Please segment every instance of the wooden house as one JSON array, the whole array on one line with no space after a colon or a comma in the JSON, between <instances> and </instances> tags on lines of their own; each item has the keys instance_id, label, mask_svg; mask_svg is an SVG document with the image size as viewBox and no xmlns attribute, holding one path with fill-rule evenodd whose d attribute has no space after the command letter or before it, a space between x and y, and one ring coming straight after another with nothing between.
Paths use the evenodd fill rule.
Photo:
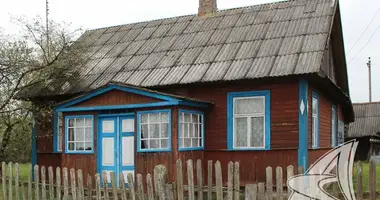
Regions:
<instances>
[{"instance_id":1,"label":"wooden house","mask_svg":"<svg viewBox=\"0 0 380 200\"><path fill-rule=\"evenodd\" d=\"M86 173L94 174L103 170L127 173L152 173L155 165L166 164L171 179L175 178L175 160L198 159L220 161L224 166L230 161L240 161L242 185L248 179L264 180L264 167L295 165L306 167L341 141L336 138L343 138L344 125L354 121L353 109L350 98L339 8L339 2L334 0L296 0L224 10L216 10L216 0L201 0L198 14L104 28L88 31L77 40L87 45L91 56L86 65L76 68L78 76L67 79L57 79L44 88L19 94L20 99L28 100L39 106L54 102L52 114L43 116L36 114L33 141L33 162L39 164L81 169Z\"/></svg>"},{"instance_id":2,"label":"wooden house","mask_svg":"<svg viewBox=\"0 0 380 200\"><path fill-rule=\"evenodd\" d=\"M353 104L354 111L355 115L355 121L349 124L347 133L346 140L350 140L355 139L359 141L358 146L356 151L355 160L361 160L366 161L370 160L372 156L380 157L380 102L370 102L368 103L357 103Z\"/></svg>"}]
</instances>

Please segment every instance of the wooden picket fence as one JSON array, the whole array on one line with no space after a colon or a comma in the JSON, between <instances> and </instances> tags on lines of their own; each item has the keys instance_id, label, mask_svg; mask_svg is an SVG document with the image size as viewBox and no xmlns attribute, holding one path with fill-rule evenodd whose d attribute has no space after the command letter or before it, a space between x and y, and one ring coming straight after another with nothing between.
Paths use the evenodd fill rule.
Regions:
<instances>
[{"instance_id":1,"label":"wooden picket fence","mask_svg":"<svg viewBox=\"0 0 380 200\"><path fill-rule=\"evenodd\" d=\"M131 200L233 200L245 199L246 200L274 200L272 199L280 200L287 199L290 193L284 181L283 167L275 167L275 179L273 175L273 167L266 167L266 182L247 184L243 189L240 184L239 162L229 162L228 167L227 185L223 185L222 167L220 162L207 161L207 183L203 180L202 161L198 159L195 164L191 159L186 162L187 184L184 184L183 175L183 164L181 160L177 160L176 165L176 172L177 176L175 182L169 183L167 170L165 166L159 165L154 168L153 176L147 173L145 185L143 182L143 178L141 174L137 174L135 179L132 174L128 174L126 183L122 173L119 174L119 183L120 187L117 187L115 174L112 171L110 175L111 179L109 185L106 173L98 174L93 177L87 174L87 186L84 185L82 170L56 168L54 174L52 166L47 168L47 177L45 167L36 165L33 170L31 165L28 178L26 182L20 180L20 167L18 163L2 163L1 184L1 197L5 200L30 200L34 199L39 200L53 199L64 200L81 200L85 199L90 200L94 199L99 200L103 199L108 200L112 199ZM370 162L369 187L369 200L376 200L376 181L375 162ZM357 164L358 172L356 177L358 184L356 188L358 200L363 200L362 175L361 164ZM301 166L297 170L292 166L286 167L286 180L294 175L295 170L300 174L305 173ZM337 187L334 184L331 191L334 196L339 196ZM34 173L34 181L31 180ZM194 174L194 163L196 169ZM93 182L96 182L93 188Z\"/></svg>"}]
</instances>

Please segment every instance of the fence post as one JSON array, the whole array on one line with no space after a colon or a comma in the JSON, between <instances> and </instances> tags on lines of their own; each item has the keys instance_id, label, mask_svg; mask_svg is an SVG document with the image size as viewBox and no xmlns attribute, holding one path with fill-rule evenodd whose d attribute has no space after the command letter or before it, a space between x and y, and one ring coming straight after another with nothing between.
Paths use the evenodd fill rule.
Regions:
<instances>
[{"instance_id":1,"label":"fence post","mask_svg":"<svg viewBox=\"0 0 380 200\"><path fill-rule=\"evenodd\" d=\"M68 170L67 168L63 168L63 179L64 191L63 200L67 200L69 196L69 192L68 179Z\"/></svg>"},{"instance_id":2,"label":"fence post","mask_svg":"<svg viewBox=\"0 0 380 200\"><path fill-rule=\"evenodd\" d=\"M273 173L272 167L268 166L266 169L266 184L267 196L267 200L273 200L273 177L272 173Z\"/></svg>"},{"instance_id":3,"label":"fence post","mask_svg":"<svg viewBox=\"0 0 380 200\"><path fill-rule=\"evenodd\" d=\"M164 177L163 173L159 173L161 174L158 174L158 179L157 183L158 181L157 187L158 185L158 192L159 200L165 200L165 190Z\"/></svg>"},{"instance_id":4,"label":"fence post","mask_svg":"<svg viewBox=\"0 0 380 200\"><path fill-rule=\"evenodd\" d=\"M362 175L362 171L363 169L362 164L359 160L356 166L357 168L356 173L357 171L356 178L357 182L356 186L357 194L357 200L363 200L363 190L362 177L363 179Z\"/></svg>"},{"instance_id":5,"label":"fence post","mask_svg":"<svg viewBox=\"0 0 380 200\"><path fill-rule=\"evenodd\" d=\"M197 172L197 177L198 193L198 198L199 200L203 200L203 178L202 167L202 163L200 159L198 159L196 164Z\"/></svg>"},{"instance_id":6,"label":"fence post","mask_svg":"<svg viewBox=\"0 0 380 200\"><path fill-rule=\"evenodd\" d=\"M78 190L78 198L79 200L84 199L84 185L83 181L84 181L83 177L83 173L81 169L79 169L78 171L77 169L77 174Z\"/></svg>"},{"instance_id":7,"label":"fence post","mask_svg":"<svg viewBox=\"0 0 380 200\"><path fill-rule=\"evenodd\" d=\"M278 166L276 169L276 186L277 200L283 200L283 171L282 167Z\"/></svg>"},{"instance_id":8,"label":"fence post","mask_svg":"<svg viewBox=\"0 0 380 200\"><path fill-rule=\"evenodd\" d=\"M20 183L19 178L19 163L15 163L15 190L16 200L20 200L20 194L19 187Z\"/></svg>"},{"instance_id":9,"label":"fence post","mask_svg":"<svg viewBox=\"0 0 380 200\"><path fill-rule=\"evenodd\" d=\"M167 183L165 189L165 194L166 198L164 199L168 200L172 200L174 199L173 196L173 189L172 187L173 185L169 183Z\"/></svg>"},{"instance_id":10,"label":"fence post","mask_svg":"<svg viewBox=\"0 0 380 200\"><path fill-rule=\"evenodd\" d=\"M72 200L76 200L77 199L76 182L75 173L75 169L71 168L70 171L71 184L72 196Z\"/></svg>"},{"instance_id":11,"label":"fence post","mask_svg":"<svg viewBox=\"0 0 380 200\"><path fill-rule=\"evenodd\" d=\"M11 162L9 162L8 165L9 169L8 173L9 181L9 195L8 193L9 200L13 200L13 192L12 190L13 186L13 182L12 178L13 179L12 175L13 171L12 167L13 163Z\"/></svg>"},{"instance_id":12,"label":"fence post","mask_svg":"<svg viewBox=\"0 0 380 200\"><path fill-rule=\"evenodd\" d=\"M100 200L102 199L101 190L101 184L100 175L101 174L97 173L95 175L95 183L96 195L95 193L96 197L96 200Z\"/></svg>"},{"instance_id":13,"label":"fence post","mask_svg":"<svg viewBox=\"0 0 380 200\"><path fill-rule=\"evenodd\" d=\"M208 198L206 199L211 200L212 200L212 183L213 167L213 162L214 161L210 160L208 162Z\"/></svg>"},{"instance_id":14,"label":"fence post","mask_svg":"<svg viewBox=\"0 0 380 200\"><path fill-rule=\"evenodd\" d=\"M50 165L48 168L48 172L49 186L49 197L50 199L54 199L54 178L53 169Z\"/></svg>"},{"instance_id":15,"label":"fence post","mask_svg":"<svg viewBox=\"0 0 380 200\"><path fill-rule=\"evenodd\" d=\"M7 192L6 177L6 163L4 162L2 162L2 180L3 198L5 200L7 199Z\"/></svg>"},{"instance_id":16,"label":"fence post","mask_svg":"<svg viewBox=\"0 0 380 200\"><path fill-rule=\"evenodd\" d=\"M41 166L41 180L42 184L41 189L41 194L42 200L46 200L46 170L45 166Z\"/></svg>"},{"instance_id":17,"label":"fence post","mask_svg":"<svg viewBox=\"0 0 380 200\"><path fill-rule=\"evenodd\" d=\"M131 200L135 200L136 199L135 188L134 182L133 179L133 175L130 173L129 172L127 176L129 189L130 193L130 196Z\"/></svg>"},{"instance_id":18,"label":"fence post","mask_svg":"<svg viewBox=\"0 0 380 200\"><path fill-rule=\"evenodd\" d=\"M118 199L117 188L117 186L115 174L112 170L110 173L111 181L112 191L113 195L113 199Z\"/></svg>"},{"instance_id":19,"label":"fence post","mask_svg":"<svg viewBox=\"0 0 380 200\"><path fill-rule=\"evenodd\" d=\"M142 175L141 174L137 174L137 194L138 200L145 200L144 193L142 178Z\"/></svg>"},{"instance_id":20,"label":"fence post","mask_svg":"<svg viewBox=\"0 0 380 200\"><path fill-rule=\"evenodd\" d=\"M227 180L228 178L227 183L227 195L226 199L228 200L232 200L233 198L233 175L234 171L233 167L233 163L231 160L228 164L228 171Z\"/></svg>"},{"instance_id":21,"label":"fence post","mask_svg":"<svg viewBox=\"0 0 380 200\"><path fill-rule=\"evenodd\" d=\"M123 200L127 200L126 191L126 185L124 175L121 171L119 174L119 181L121 192L121 199Z\"/></svg>"},{"instance_id":22,"label":"fence post","mask_svg":"<svg viewBox=\"0 0 380 200\"><path fill-rule=\"evenodd\" d=\"M102 173L102 180L104 192L104 198L105 200L109 200L108 187L107 173L104 171Z\"/></svg>"},{"instance_id":23,"label":"fence post","mask_svg":"<svg viewBox=\"0 0 380 200\"><path fill-rule=\"evenodd\" d=\"M60 167L57 167L56 170L56 196L58 200L61 200L61 172Z\"/></svg>"},{"instance_id":24,"label":"fence post","mask_svg":"<svg viewBox=\"0 0 380 200\"><path fill-rule=\"evenodd\" d=\"M177 194L178 200L183 200L183 177L182 166L182 162L179 158L176 162L176 169L177 175L176 177L177 181L176 179L177 185Z\"/></svg>"},{"instance_id":25,"label":"fence post","mask_svg":"<svg viewBox=\"0 0 380 200\"><path fill-rule=\"evenodd\" d=\"M88 200L92 200L93 198L92 183L92 178L90 174L87 174L87 186L88 196Z\"/></svg>"},{"instance_id":26,"label":"fence post","mask_svg":"<svg viewBox=\"0 0 380 200\"><path fill-rule=\"evenodd\" d=\"M33 195L32 192L32 181L33 171L32 166L33 165L29 164L29 168L28 183L28 200L32 200L33 197L31 196Z\"/></svg>"},{"instance_id":27,"label":"fence post","mask_svg":"<svg viewBox=\"0 0 380 200\"><path fill-rule=\"evenodd\" d=\"M193 162L190 158L188 161L187 159L187 169L188 185L188 195L189 195L188 199L191 200L195 200L194 191L194 182L193 177L194 179L193 170Z\"/></svg>"},{"instance_id":28,"label":"fence post","mask_svg":"<svg viewBox=\"0 0 380 200\"><path fill-rule=\"evenodd\" d=\"M253 184L247 184L245 188L245 200L256 200L257 198L257 185Z\"/></svg>"},{"instance_id":29,"label":"fence post","mask_svg":"<svg viewBox=\"0 0 380 200\"><path fill-rule=\"evenodd\" d=\"M40 166L36 165L34 167L34 177L35 181L34 179L35 184L34 182L35 186L35 197L36 199L40 199L39 184L39 167Z\"/></svg>"},{"instance_id":30,"label":"fence post","mask_svg":"<svg viewBox=\"0 0 380 200\"><path fill-rule=\"evenodd\" d=\"M266 199L265 196L265 183L261 182L259 183L258 184L258 198L259 200L263 200Z\"/></svg>"},{"instance_id":31,"label":"fence post","mask_svg":"<svg viewBox=\"0 0 380 200\"><path fill-rule=\"evenodd\" d=\"M215 180L216 184L216 194L217 200L223 200L223 196L222 179L222 172L221 165L219 161L218 160L215 164L215 176L216 182Z\"/></svg>"},{"instance_id":32,"label":"fence post","mask_svg":"<svg viewBox=\"0 0 380 200\"><path fill-rule=\"evenodd\" d=\"M294 167L292 165L288 165L290 166L287 166L287 177L286 184L287 182L290 178L294 176ZM290 188L287 186L287 197L289 198L292 192Z\"/></svg>"},{"instance_id":33,"label":"fence post","mask_svg":"<svg viewBox=\"0 0 380 200\"><path fill-rule=\"evenodd\" d=\"M152 178L151 174L147 174L146 178L147 184L147 192L148 200L154 200L154 194L153 187Z\"/></svg>"},{"instance_id":34,"label":"fence post","mask_svg":"<svg viewBox=\"0 0 380 200\"><path fill-rule=\"evenodd\" d=\"M240 200L240 169L239 162L235 162L234 167L234 200Z\"/></svg>"},{"instance_id":35,"label":"fence post","mask_svg":"<svg viewBox=\"0 0 380 200\"><path fill-rule=\"evenodd\" d=\"M369 188L370 200L375 200L376 198L376 164L374 159L371 159L369 165Z\"/></svg>"}]
</instances>

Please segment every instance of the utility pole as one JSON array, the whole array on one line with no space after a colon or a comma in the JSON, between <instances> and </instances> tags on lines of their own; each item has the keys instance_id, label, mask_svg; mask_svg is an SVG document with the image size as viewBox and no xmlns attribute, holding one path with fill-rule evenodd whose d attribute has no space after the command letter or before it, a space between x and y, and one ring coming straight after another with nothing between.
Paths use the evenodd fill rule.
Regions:
<instances>
[{"instance_id":1,"label":"utility pole","mask_svg":"<svg viewBox=\"0 0 380 200\"><path fill-rule=\"evenodd\" d=\"M371 84L372 86L371 81L371 57L369 57L368 60L367 65L369 73L369 102L372 102L372 93Z\"/></svg>"}]
</instances>

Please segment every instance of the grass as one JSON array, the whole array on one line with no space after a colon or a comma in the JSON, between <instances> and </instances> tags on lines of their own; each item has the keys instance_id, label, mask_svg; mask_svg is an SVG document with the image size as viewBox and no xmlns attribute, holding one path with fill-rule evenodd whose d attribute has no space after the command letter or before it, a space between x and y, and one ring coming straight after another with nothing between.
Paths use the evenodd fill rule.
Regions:
<instances>
[{"instance_id":1,"label":"grass","mask_svg":"<svg viewBox=\"0 0 380 200\"><path fill-rule=\"evenodd\" d=\"M362 175L363 191L369 191L369 163L367 162L362 162L363 168ZM376 191L380 191L380 181L377 180L380 180L380 165L377 164L376 167ZM353 178L354 188L356 188L357 182L357 169L355 164L354 170L354 174Z\"/></svg>"}]
</instances>

